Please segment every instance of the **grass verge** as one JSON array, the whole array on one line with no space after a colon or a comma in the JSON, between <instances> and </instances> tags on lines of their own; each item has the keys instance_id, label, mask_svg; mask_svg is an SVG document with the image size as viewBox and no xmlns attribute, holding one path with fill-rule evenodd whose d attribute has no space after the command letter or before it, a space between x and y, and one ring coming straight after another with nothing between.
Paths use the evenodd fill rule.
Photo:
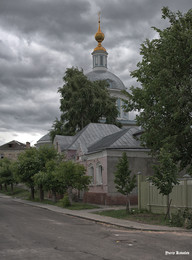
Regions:
<instances>
[{"instance_id":1,"label":"grass verge","mask_svg":"<svg viewBox=\"0 0 192 260\"><path fill-rule=\"evenodd\" d=\"M163 214L157 214L142 210L143 211L140 211L136 209L131 210L130 214L129 212L128 214L125 209L122 209L118 210L110 210L94 212L94 214L98 214L103 216L107 216L115 218L133 221L140 223L156 225L165 225L170 226L170 224L169 220L165 220L165 215Z\"/></svg>"},{"instance_id":2,"label":"grass verge","mask_svg":"<svg viewBox=\"0 0 192 260\"><path fill-rule=\"evenodd\" d=\"M15 186L13 192L11 191L10 187L8 187L8 191L2 190L0 190L0 193L2 193L6 195L22 199L40 203L45 204L53 205L64 208L63 207L62 204L62 202L60 201L55 202L51 200L46 198L46 195L45 198L43 201L41 201L37 198L38 194L38 192L35 192L35 197L37 197L33 200L30 199L30 191L22 188L20 187ZM67 209L74 210L78 210L95 209L99 208L101 207L90 204L78 202L74 202L71 206L66 207Z\"/></svg>"}]
</instances>

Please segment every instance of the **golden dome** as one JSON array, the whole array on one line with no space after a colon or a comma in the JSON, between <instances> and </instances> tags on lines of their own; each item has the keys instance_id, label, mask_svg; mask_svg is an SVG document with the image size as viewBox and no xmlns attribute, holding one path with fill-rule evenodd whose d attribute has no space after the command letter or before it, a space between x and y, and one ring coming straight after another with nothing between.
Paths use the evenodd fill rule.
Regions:
<instances>
[{"instance_id":1,"label":"golden dome","mask_svg":"<svg viewBox=\"0 0 192 260\"><path fill-rule=\"evenodd\" d=\"M106 50L102 45L103 44L101 44L105 37L103 32L101 31L100 26L100 11L99 14L99 18L98 22L99 24L97 33L95 35L95 39L98 43L97 47L94 49L94 51L99 50L107 51Z\"/></svg>"}]
</instances>

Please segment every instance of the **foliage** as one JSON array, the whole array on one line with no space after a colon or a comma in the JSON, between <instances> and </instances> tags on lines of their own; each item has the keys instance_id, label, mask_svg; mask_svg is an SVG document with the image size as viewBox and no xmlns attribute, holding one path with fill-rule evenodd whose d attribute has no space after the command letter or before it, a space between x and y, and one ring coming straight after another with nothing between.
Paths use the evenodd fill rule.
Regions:
<instances>
[{"instance_id":1,"label":"foliage","mask_svg":"<svg viewBox=\"0 0 192 260\"><path fill-rule=\"evenodd\" d=\"M4 158L0 160L0 183L1 185L4 184L6 189L7 189L7 185L13 185L14 182L15 184L14 172L13 167L13 163L8 158Z\"/></svg>"},{"instance_id":2,"label":"foliage","mask_svg":"<svg viewBox=\"0 0 192 260\"><path fill-rule=\"evenodd\" d=\"M50 132L53 141L55 134L66 135L74 135L78 131L85 127L88 123L98 123L101 118L106 118L106 123L116 123L116 119L118 115L118 110L115 103L116 101L115 97L110 97L107 87L108 85L106 81L100 81L92 82L87 79L82 70L73 67L67 69L63 78L65 84L58 91L61 95L60 103L61 103L60 107L61 115L60 120L56 119Z\"/></svg>"},{"instance_id":3,"label":"foliage","mask_svg":"<svg viewBox=\"0 0 192 260\"><path fill-rule=\"evenodd\" d=\"M165 195L169 195L171 193L174 186L174 185L178 184L177 175L178 170L177 167L172 158L172 155L163 148L161 148L160 153L158 157L158 163L153 167L154 169L154 175L148 178L152 181L152 182L157 188L161 194Z\"/></svg>"},{"instance_id":4,"label":"foliage","mask_svg":"<svg viewBox=\"0 0 192 260\"><path fill-rule=\"evenodd\" d=\"M34 198L34 189L35 185L34 182L33 177L39 170L41 163L38 157L38 152L36 148L31 148L29 149L28 149L24 152L20 154L19 155L17 161L16 174L18 178L21 183L25 183L31 190L31 196L33 200Z\"/></svg>"},{"instance_id":5,"label":"foliage","mask_svg":"<svg viewBox=\"0 0 192 260\"><path fill-rule=\"evenodd\" d=\"M59 157L56 150L55 151L54 147L44 146L40 146L38 149L38 157L41 163L41 170L44 170L47 162L49 162L51 160L56 159L60 159L57 157Z\"/></svg>"},{"instance_id":6,"label":"foliage","mask_svg":"<svg viewBox=\"0 0 192 260\"><path fill-rule=\"evenodd\" d=\"M167 212L166 216L169 216L170 219L170 206L171 202L169 198L169 194L171 193L174 186L174 185L178 184L177 173L178 171L177 166L174 161L173 162L172 156L165 148L161 148L160 153L158 157L158 163L153 167L154 169L154 175L148 178L150 179L155 186L156 186L160 193L167 196Z\"/></svg>"},{"instance_id":7,"label":"foliage","mask_svg":"<svg viewBox=\"0 0 192 260\"><path fill-rule=\"evenodd\" d=\"M71 205L68 194L65 194L63 198L63 199L60 200L60 201L62 205L62 207L66 208L67 207L71 206Z\"/></svg>"},{"instance_id":8,"label":"foliage","mask_svg":"<svg viewBox=\"0 0 192 260\"><path fill-rule=\"evenodd\" d=\"M192 210L191 210L187 208L183 210L179 209L178 209L177 213L172 214L171 225L179 227L184 227L188 229L191 229L192 227Z\"/></svg>"},{"instance_id":9,"label":"foliage","mask_svg":"<svg viewBox=\"0 0 192 260\"><path fill-rule=\"evenodd\" d=\"M65 162L61 162L55 170L55 175L56 173L59 182L61 186L63 193L68 192L70 203L72 203L72 191L73 189L82 190L87 190L90 183L90 177L85 175L86 170L84 166L73 162L71 161L63 161Z\"/></svg>"},{"instance_id":10,"label":"foliage","mask_svg":"<svg viewBox=\"0 0 192 260\"><path fill-rule=\"evenodd\" d=\"M84 166L75 163L71 161L63 161L51 160L46 163L44 171L40 171L36 174L35 174L33 179L37 185L42 185L44 190L47 191L52 191L54 201L55 199L56 201L56 193L63 194L68 193L70 200L70 204L72 201L72 189L82 190L86 190L87 189L90 182L90 178L89 177L85 175L85 170Z\"/></svg>"},{"instance_id":11,"label":"foliage","mask_svg":"<svg viewBox=\"0 0 192 260\"><path fill-rule=\"evenodd\" d=\"M62 193L61 187L61 183L58 180L58 178L56 174L55 173L55 169L57 166L57 161L53 159L49 161L47 161L47 162L44 169L35 174L33 178L36 185L44 187L43 188L43 190L47 191L51 191L53 196L53 200L56 201L56 194L57 192L61 192Z\"/></svg>"},{"instance_id":12,"label":"foliage","mask_svg":"<svg viewBox=\"0 0 192 260\"><path fill-rule=\"evenodd\" d=\"M22 187L18 187L17 184L14 188L14 190L13 190L9 187L7 187L7 191L5 190L1 190L0 192L9 196L13 196L18 198L27 199L29 198L29 190L21 188Z\"/></svg>"},{"instance_id":13,"label":"foliage","mask_svg":"<svg viewBox=\"0 0 192 260\"><path fill-rule=\"evenodd\" d=\"M171 12L166 6L162 10L162 18L169 20L170 25L168 28L161 30L157 28L152 28L160 35L155 39L151 40L147 39L141 46L142 61L137 64L137 69L130 74L141 83L141 87L132 87L132 94L127 94L130 99L126 105L127 111L136 110L140 112L137 118L137 123L145 130L141 138L142 144L151 149L154 155L158 154L161 148L168 144L170 152L173 156L174 161L180 164L181 170L186 167L192 165L192 119L191 115L192 107L192 79L191 81L192 71L192 8L184 16L179 11L176 13ZM191 166L188 170L192 170Z\"/></svg>"},{"instance_id":14,"label":"foliage","mask_svg":"<svg viewBox=\"0 0 192 260\"><path fill-rule=\"evenodd\" d=\"M128 197L131 192L136 186L136 175L132 175L131 177L131 172L129 169L129 164L126 152L123 152L122 157L120 158L118 163L116 167L117 169L115 173L114 172L115 177L114 181L116 185L115 186L118 192L122 193L122 194L127 196L127 211L131 210L129 206L130 202Z\"/></svg>"},{"instance_id":15,"label":"foliage","mask_svg":"<svg viewBox=\"0 0 192 260\"><path fill-rule=\"evenodd\" d=\"M55 159L57 156L57 154L53 147L43 146L38 149L34 148L27 149L27 150L19 155L18 158L16 166L16 175L17 175L20 182L24 183L29 187L31 188L31 196L33 200L34 198L34 189L36 185L42 188L41 186L42 184L42 176L38 178L34 178L35 174L42 172L45 170L46 163L52 159Z\"/></svg>"}]
</instances>

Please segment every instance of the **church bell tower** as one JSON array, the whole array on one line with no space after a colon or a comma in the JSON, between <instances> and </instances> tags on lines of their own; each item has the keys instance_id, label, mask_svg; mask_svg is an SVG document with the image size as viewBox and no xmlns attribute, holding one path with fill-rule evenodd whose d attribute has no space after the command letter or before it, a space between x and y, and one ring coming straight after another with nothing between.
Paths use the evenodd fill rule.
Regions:
<instances>
[{"instance_id":1,"label":"church bell tower","mask_svg":"<svg viewBox=\"0 0 192 260\"><path fill-rule=\"evenodd\" d=\"M100 13L99 11L98 26L98 30L96 34L95 35L95 39L98 43L97 47L96 47L92 53L93 59L93 70L107 70L107 56L108 54L106 50L102 45L102 41L103 41L105 37L103 32L101 31L100 24Z\"/></svg>"}]
</instances>

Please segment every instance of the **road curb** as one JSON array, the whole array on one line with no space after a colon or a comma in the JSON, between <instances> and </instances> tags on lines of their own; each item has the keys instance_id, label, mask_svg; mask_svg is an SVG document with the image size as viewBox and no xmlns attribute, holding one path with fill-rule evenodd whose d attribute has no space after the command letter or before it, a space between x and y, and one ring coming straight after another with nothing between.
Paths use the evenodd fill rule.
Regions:
<instances>
[{"instance_id":1,"label":"road curb","mask_svg":"<svg viewBox=\"0 0 192 260\"><path fill-rule=\"evenodd\" d=\"M114 226L131 230L143 231L158 232L192 232L192 229L189 230L181 228L174 227L170 227L154 225L145 224L127 220L123 220L105 216L97 215L93 213L82 211L84 210L78 211L74 211L67 209L61 208L53 205L47 204L41 204L37 202L27 201L22 199L16 198L2 194L0 194L0 197L6 198L10 198L16 202L21 203L40 208L49 210L55 212L64 214L70 216L77 217L83 219L84 219L98 223Z\"/></svg>"}]
</instances>

